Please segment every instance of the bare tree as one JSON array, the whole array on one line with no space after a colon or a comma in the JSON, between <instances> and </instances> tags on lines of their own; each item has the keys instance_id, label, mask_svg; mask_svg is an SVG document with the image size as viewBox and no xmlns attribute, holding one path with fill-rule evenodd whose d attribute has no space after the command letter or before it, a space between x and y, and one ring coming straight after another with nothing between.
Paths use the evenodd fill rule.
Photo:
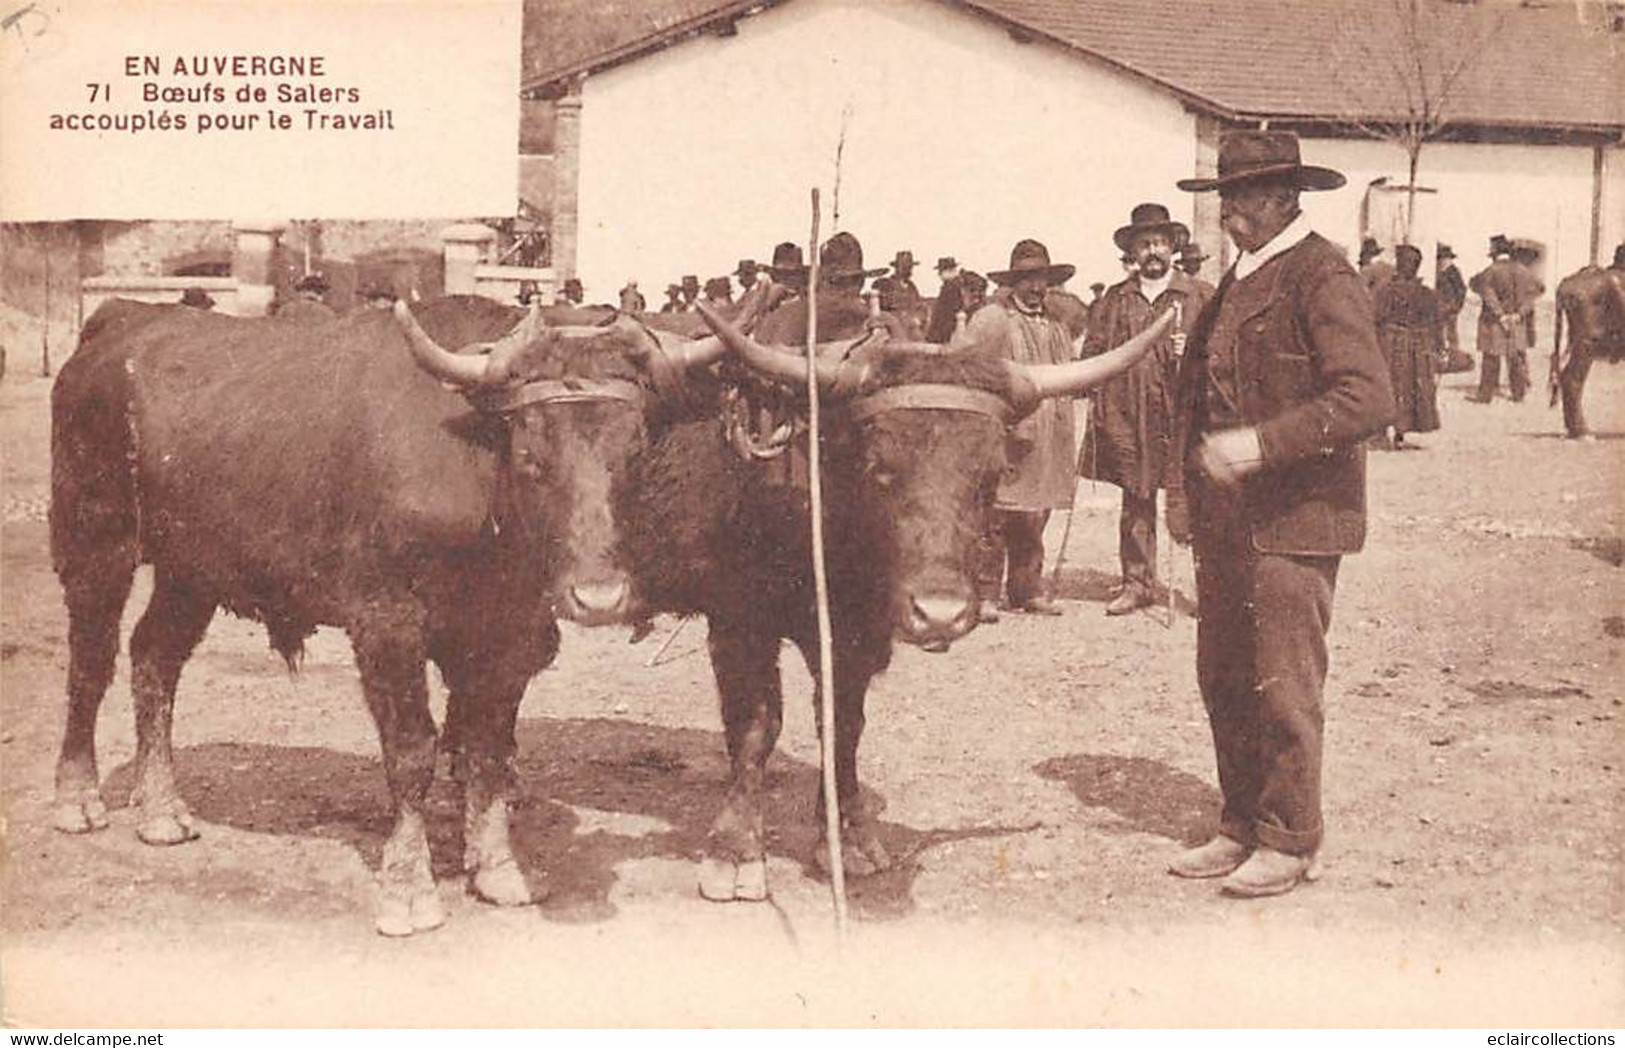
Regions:
<instances>
[{"instance_id":1,"label":"bare tree","mask_svg":"<svg viewBox=\"0 0 1625 1048\"><path fill-rule=\"evenodd\" d=\"M1498 5L1445 2L1441 0L1361 0L1345 5L1328 40L1327 67L1347 99L1344 119L1349 126L1401 148L1407 156L1407 191L1404 218L1405 241L1409 243L1415 211L1418 174L1424 145L1444 132L1454 117L1464 83L1505 24L1506 9Z\"/></svg>"}]
</instances>

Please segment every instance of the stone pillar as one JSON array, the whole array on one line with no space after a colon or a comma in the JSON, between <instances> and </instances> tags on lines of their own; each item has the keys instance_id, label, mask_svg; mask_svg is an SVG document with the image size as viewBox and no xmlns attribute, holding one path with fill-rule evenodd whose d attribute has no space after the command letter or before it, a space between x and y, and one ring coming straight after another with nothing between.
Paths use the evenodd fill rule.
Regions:
<instances>
[{"instance_id":1,"label":"stone pillar","mask_svg":"<svg viewBox=\"0 0 1625 1048\"><path fill-rule=\"evenodd\" d=\"M577 82L555 104L556 121L554 143L554 188L552 221L550 229L551 265L559 282L577 275L577 258L579 215L579 193L582 99Z\"/></svg>"},{"instance_id":2,"label":"stone pillar","mask_svg":"<svg viewBox=\"0 0 1625 1048\"><path fill-rule=\"evenodd\" d=\"M496 237L495 231L481 224L465 223L447 227L441 231L444 257L444 290L446 294L460 294L471 295L476 293L476 266L486 261L488 247Z\"/></svg>"},{"instance_id":3,"label":"stone pillar","mask_svg":"<svg viewBox=\"0 0 1625 1048\"><path fill-rule=\"evenodd\" d=\"M234 311L240 316L265 316L275 296L275 262L281 234L285 227L285 223L266 221L238 221L233 223L234 242L232 273L238 284Z\"/></svg>"},{"instance_id":4,"label":"stone pillar","mask_svg":"<svg viewBox=\"0 0 1625 1048\"><path fill-rule=\"evenodd\" d=\"M1216 285L1220 276L1231 262L1231 248L1219 221L1219 201L1217 192L1191 194L1194 202L1192 236L1210 256L1198 276ZM1218 141L1223 128L1217 118L1204 114L1196 114L1194 177L1214 177L1217 172Z\"/></svg>"}]
</instances>

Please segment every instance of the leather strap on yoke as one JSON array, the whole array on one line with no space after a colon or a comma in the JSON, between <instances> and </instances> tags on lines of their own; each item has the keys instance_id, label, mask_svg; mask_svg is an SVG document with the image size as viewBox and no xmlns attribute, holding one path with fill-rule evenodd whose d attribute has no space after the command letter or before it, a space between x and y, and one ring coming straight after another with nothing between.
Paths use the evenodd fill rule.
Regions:
<instances>
[{"instance_id":1,"label":"leather strap on yoke","mask_svg":"<svg viewBox=\"0 0 1625 1048\"><path fill-rule=\"evenodd\" d=\"M1012 418L1013 410L1004 397L985 391L950 384L914 383L891 387L856 398L847 409L854 419L862 420L886 411L904 409L960 411L984 415L1004 424Z\"/></svg>"}]
</instances>

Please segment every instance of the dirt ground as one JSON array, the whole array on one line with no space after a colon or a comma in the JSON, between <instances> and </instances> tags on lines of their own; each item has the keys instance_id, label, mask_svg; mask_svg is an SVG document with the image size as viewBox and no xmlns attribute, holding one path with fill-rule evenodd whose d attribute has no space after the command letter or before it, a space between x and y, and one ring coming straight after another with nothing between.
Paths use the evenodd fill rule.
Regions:
<instances>
[{"instance_id":1,"label":"dirt ground","mask_svg":"<svg viewBox=\"0 0 1625 1048\"><path fill-rule=\"evenodd\" d=\"M201 821L201 840L168 850L139 844L126 809L134 741L124 660L99 727L111 829L69 837L50 828L51 773L64 716L65 618L46 548L48 382L0 384L4 495L0 756L4 769L3 972L5 1021L43 1026L753 1024L1431 1025L1558 1028L1625 1024L1625 844L1621 688L1625 369L1596 368L1588 400L1598 441L1562 441L1560 413L1535 394L1523 405L1465 403L1470 376L1450 376L1440 396L1445 430L1415 438L1422 450L1372 454L1370 545L1343 564L1333 629L1325 787L1329 831L1323 881L1276 900L1239 902L1162 872L1169 855L1212 830L1218 804L1208 732L1194 684L1194 622L1159 612L1109 620L1101 612L1115 571L1116 489L1084 485L1066 553L1062 619L1005 618L937 656L905 648L873 690L861 771L899 869L852 886L853 929L837 951L827 887L809 871L816 750L807 676L787 648L787 726L772 768L770 903L713 905L697 897L692 861L720 800L725 767L701 623L688 623L656 666L648 662L675 622L631 648L625 630L567 630L560 661L532 684L519 725L524 797L516 818L522 859L550 894L538 908L504 912L472 901L455 874L460 830L453 787L437 783L432 832L449 924L404 942L373 934L369 874L390 821L376 743L342 634L321 632L299 677L289 679L258 626L221 615L181 681L175 732L180 787ZM1188 553L1164 569L1190 590ZM124 636L145 600L138 588Z\"/></svg>"}]
</instances>

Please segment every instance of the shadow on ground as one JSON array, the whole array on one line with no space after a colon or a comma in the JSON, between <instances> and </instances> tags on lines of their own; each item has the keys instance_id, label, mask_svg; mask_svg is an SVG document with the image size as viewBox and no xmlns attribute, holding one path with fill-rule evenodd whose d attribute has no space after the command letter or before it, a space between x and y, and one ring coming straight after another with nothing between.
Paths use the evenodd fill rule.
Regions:
<instances>
[{"instance_id":1,"label":"shadow on ground","mask_svg":"<svg viewBox=\"0 0 1625 1048\"><path fill-rule=\"evenodd\" d=\"M1106 832L1151 834L1194 846L1211 836L1218 819L1220 796L1216 788L1199 778L1148 758L1098 754L1074 754L1045 760L1033 768L1043 778L1065 784L1085 808L1106 809L1121 821L1101 827Z\"/></svg>"},{"instance_id":2,"label":"shadow on ground","mask_svg":"<svg viewBox=\"0 0 1625 1048\"><path fill-rule=\"evenodd\" d=\"M518 798L513 817L514 845L550 919L574 923L607 920L617 913L610 896L621 862L646 858L694 860L701 854L707 830L722 802L726 773L721 733L651 726L623 720L532 718L519 722ZM391 822L389 797L378 759L322 748L216 742L176 751L178 789L199 819L254 833L336 840L354 848L370 868L376 868ZM894 869L867 878L846 880L853 914L868 919L900 918L915 909L912 891L922 852L945 842L1025 832L1035 826L978 826L921 830L880 819L879 836L895 861ZM769 855L799 862L808 876L817 834L813 809L820 778L817 767L777 754L769 764L765 794ZM460 789L441 775L429 795L429 833L436 877L451 880L461 875L462 843ZM122 804L133 783L133 764L125 764L109 775L104 790L111 801ZM865 790L864 800L871 812L882 812L885 800ZM193 847L211 847L206 835Z\"/></svg>"}]
</instances>

